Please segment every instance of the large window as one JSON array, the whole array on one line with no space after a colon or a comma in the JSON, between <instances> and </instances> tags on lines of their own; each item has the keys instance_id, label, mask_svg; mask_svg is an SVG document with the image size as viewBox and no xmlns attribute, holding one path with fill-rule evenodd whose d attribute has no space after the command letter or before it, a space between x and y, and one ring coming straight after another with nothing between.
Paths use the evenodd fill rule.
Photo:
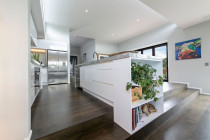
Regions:
<instances>
[{"instance_id":1,"label":"large window","mask_svg":"<svg viewBox=\"0 0 210 140\"><path fill-rule=\"evenodd\" d=\"M143 48L136 51L141 51L141 53L147 55L151 56L155 56L162 57L163 59L163 75L164 81L168 81L168 48L167 43L163 43L165 44L162 44L150 47L144 48Z\"/></svg>"},{"instance_id":2,"label":"large window","mask_svg":"<svg viewBox=\"0 0 210 140\"><path fill-rule=\"evenodd\" d=\"M143 54L150 56L153 56L152 49L145 49L147 50L143 50Z\"/></svg>"}]
</instances>

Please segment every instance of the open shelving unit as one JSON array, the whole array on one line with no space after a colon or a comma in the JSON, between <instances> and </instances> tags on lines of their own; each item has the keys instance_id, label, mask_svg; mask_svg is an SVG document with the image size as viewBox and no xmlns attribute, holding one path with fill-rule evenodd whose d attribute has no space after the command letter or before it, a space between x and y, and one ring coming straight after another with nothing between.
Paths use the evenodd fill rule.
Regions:
<instances>
[{"instance_id":1,"label":"open shelving unit","mask_svg":"<svg viewBox=\"0 0 210 140\"><path fill-rule=\"evenodd\" d=\"M139 123L138 122L136 129L135 127L135 131L134 129L131 134L133 134L148 124L158 117L163 113L161 112L155 112L151 114L147 117L148 116L145 116L143 117Z\"/></svg>"},{"instance_id":2,"label":"open shelving unit","mask_svg":"<svg viewBox=\"0 0 210 140\"><path fill-rule=\"evenodd\" d=\"M159 101L155 102L152 100L147 100L143 99L137 102L132 103L132 95L131 90L127 91L126 88L127 82L132 83L131 78L131 63L134 62L136 63L141 62L141 64L148 64L157 70L156 76L163 75L163 65L162 60L154 57L145 58L133 57L126 57L128 58L123 58L102 63L93 64L91 65L83 66L77 69L78 75L76 74L80 80L79 84L75 86L82 86L83 90L99 99L112 106L114 111L114 122L116 123L126 131L131 134L133 134L146 125L155 119L163 113L163 88L158 86L157 90L161 93L156 94L158 99L159 97ZM152 113L148 116L144 115L133 131L132 128L132 109L133 109L142 105L146 103L152 103L156 108L158 112Z\"/></svg>"},{"instance_id":3,"label":"open shelving unit","mask_svg":"<svg viewBox=\"0 0 210 140\"><path fill-rule=\"evenodd\" d=\"M143 97L142 100L132 103L132 108L135 108L139 106L153 101L152 99L145 100ZM163 94L161 93L159 93L155 96L158 98L164 97L163 96Z\"/></svg>"},{"instance_id":4,"label":"open shelving unit","mask_svg":"<svg viewBox=\"0 0 210 140\"><path fill-rule=\"evenodd\" d=\"M161 93L157 93L156 97L159 99L156 103L151 99L146 100L143 98L139 101L132 103L132 95L131 90L127 91L126 90L126 86L127 82L128 82L132 83L131 78L131 63L133 62L138 63L139 61L142 65L144 64L148 64L150 65L157 70L156 75L159 76L163 76L163 66L162 59L148 58L134 58L130 57L130 58L120 60L116 60L119 62L115 62L119 65L120 64L116 70L120 72L117 74L119 78L120 76L120 81L116 87L116 92L117 96L119 96L118 100L115 101L114 106L114 121L129 133L133 134L151 122L162 114L163 114L163 107L164 109L163 103L164 99L163 92L163 88L162 86L155 88ZM153 112L148 116L145 115L147 114L143 114L142 118L137 124L134 130L132 130L132 109L143 105L147 103L149 103L154 105L157 110L157 112Z\"/></svg>"},{"instance_id":5,"label":"open shelving unit","mask_svg":"<svg viewBox=\"0 0 210 140\"><path fill-rule=\"evenodd\" d=\"M162 114L164 113L163 104L163 96L157 96L159 97L156 97L160 99L156 102L155 102L151 100L150 99L147 103L153 104L157 110L157 112L154 112L152 113L148 116L145 115L147 114L143 114L143 118L139 121L141 122L138 122L136 127L133 131L132 129L131 135L132 134L136 132L151 122ZM144 104L146 103L139 103L143 105Z\"/></svg>"}]
</instances>

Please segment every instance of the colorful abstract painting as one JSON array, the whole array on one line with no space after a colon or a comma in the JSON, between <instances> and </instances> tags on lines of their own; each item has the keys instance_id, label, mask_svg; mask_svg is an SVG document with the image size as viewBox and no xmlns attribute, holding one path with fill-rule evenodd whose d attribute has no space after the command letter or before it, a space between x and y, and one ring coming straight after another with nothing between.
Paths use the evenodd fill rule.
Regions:
<instances>
[{"instance_id":1,"label":"colorful abstract painting","mask_svg":"<svg viewBox=\"0 0 210 140\"><path fill-rule=\"evenodd\" d=\"M189 59L201 58L201 38L197 38L197 39L190 40L178 43L175 44L176 50L175 54L176 56L176 60L180 60Z\"/></svg>"}]
</instances>

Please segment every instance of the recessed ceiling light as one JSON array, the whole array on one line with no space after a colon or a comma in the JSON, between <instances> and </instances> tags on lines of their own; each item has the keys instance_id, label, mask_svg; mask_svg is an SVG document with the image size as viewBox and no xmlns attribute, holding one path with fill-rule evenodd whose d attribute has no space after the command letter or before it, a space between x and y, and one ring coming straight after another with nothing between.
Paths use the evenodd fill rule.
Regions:
<instances>
[{"instance_id":1,"label":"recessed ceiling light","mask_svg":"<svg viewBox=\"0 0 210 140\"><path fill-rule=\"evenodd\" d=\"M112 33L112 37L113 36L116 34Z\"/></svg>"},{"instance_id":2,"label":"recessed ceiling light","mask_svg":"<svg viewBox=\"0 0 210 140\"><path fill-rule=\"evenodd\" d=\"M87 14L88 10L88 9L86 9L85 11Z\"/></svg>"},{"instance_id":3,"label":"recessed ceiling light","mask_svg":"<svg viewBox=\"0 0 210 140\"><path fill-rule=\"evenodd\" d=\"M135 20L138 22L141 20L139 19Z\"/></svg>"}]
</instances>

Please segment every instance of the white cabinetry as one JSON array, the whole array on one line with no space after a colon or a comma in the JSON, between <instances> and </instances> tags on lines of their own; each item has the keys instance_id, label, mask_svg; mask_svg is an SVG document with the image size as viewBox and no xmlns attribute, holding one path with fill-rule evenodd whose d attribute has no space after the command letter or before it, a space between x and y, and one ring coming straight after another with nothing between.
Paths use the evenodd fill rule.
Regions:
<instances>
[{"instance_id":1,"label":"white cabinetry","mask_svg":"<svg viewBox=\"0 0 210 140\"><path fill-rule=\"evenodd\" d=\"M86 91L92 95L105 102L113 106L114 114L114 121L125 130L132 135L134 133L155 119L163 113L163 91L162 86L157 88L160 93L157 94L157 98L159 98L159 101L155 102L152 100L147 100L143 99L135 103L132 103L132 97L131 90L126 92L126 85L129 81L131 84L131 63L134 62L136 63L141 62L141 64L148 64L157 70L156 76L163 75L162 60L137 58L133 58L129 57L129 58L120 59L107 62L93 65L83 66L80 69L80 86ZM132 131L132 109L133 109L149 102L154 105L158 111L154 113L152 113L149 117L143 116L142 121L138 123L136 128Z\"/></svg>"},{"instance_id":2,"label":"white cabinetry","mask_svg":"<svg viewBox=\"0 0 210 140\"><path fill-rule=\"evenodd\" d=\"M40 70L40 79L41 89L43 85L48 85L48 75L47 68L45 68L41 67Z\"/></svg>"},{"instance_id":3,"label":"white cabinetry","mask_svg":"<svg viewBox=\"0 0 210 140\"><path fill-rule=\"evenodd\" d=\"M35 66L31 63L30 67L31 66L30 72L31 70L31 86L30 89L31 87L30 97L29 95L30 99L30 105L32 106L33 103L35 98Z\"/></svg>"},{"instance_id":4,"label":"white cabinetry","mask_svg":"<svg viewBox=\"0 0 210 140\"><path fill-rule=\"evenodd\" d=\"M108 63L100 64L96 65L92 65L80 68L81 77L80 82L80 86L87 90L92 91L90 92L96 93L97 96L99 96L108 102L111 106L114 100L114 96L113 94L114 88L114 79L113 73L114 75L114 69L113 64L112 62Z\"/></svg>"}]
</instances>

